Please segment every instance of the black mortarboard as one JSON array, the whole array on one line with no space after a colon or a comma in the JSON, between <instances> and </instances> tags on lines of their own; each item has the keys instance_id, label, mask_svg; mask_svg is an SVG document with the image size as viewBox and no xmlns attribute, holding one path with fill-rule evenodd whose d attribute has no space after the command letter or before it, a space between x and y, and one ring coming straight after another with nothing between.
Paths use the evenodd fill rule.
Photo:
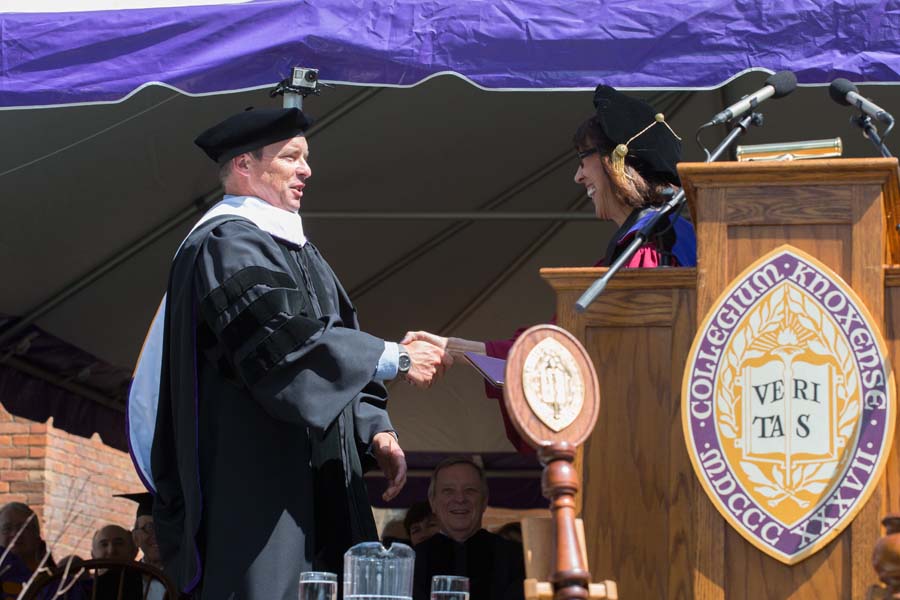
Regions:
<instances>
[{"instance_id":1,"label":"black mortarboard","mask_svg":"<svg viewBox=\"0 0 900 600\"><path fill-rule=\"evenodd\" d=\"M220 164L242 153L252 151L282 140L286 140L302 134L310 127L312 122L297 107L288 109L252 109L234 115L211 127L199 135L194 141L212 160Z\"/></svg>"},{"instance_id":2,"label":"black mortarboard","mask_svg":"<svg viewBox=\"0 0 900 600\"><path fill-rule=\"evenodd\" d=\"M150 492L142 492L138 493L115 494L115 497L125 498L137 504L136 517L147 516L152 516L153 496Z\"/></svg>"},{"instance_id":3,"label":"black mortarboard","mask_svg":"<svg viewBox=\"0 0 900 600\"><path fill-rule=\"evenodd\" d=\"M626 95L609 86L600 84L596 88L593 101L596 109L596 119L602 131L613 144L613 160L615 164L617 152L623 158L632 159L628 162L642 173L657 173L671 183L680 184L676 167L681 155L681 142L665 121L664 116L656 111L646 102Z\"/></svg>"}]
</instances>

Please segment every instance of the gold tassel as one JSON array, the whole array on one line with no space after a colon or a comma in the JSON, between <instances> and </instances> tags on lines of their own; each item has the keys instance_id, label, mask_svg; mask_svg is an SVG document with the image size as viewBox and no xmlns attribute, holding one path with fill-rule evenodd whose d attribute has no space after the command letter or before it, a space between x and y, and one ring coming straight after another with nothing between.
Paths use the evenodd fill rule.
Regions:
<instances>
[{"instance_id":1,"label":"gold tassel","mask_svg":"<svg viewBox=\"0 0 900 600\"><path fill-rule=\"evenodd\" d=\"M676 134L669 124L665 120L663 113L657 113L655 116L656 121L665 125L676 139L680 141L683 139Z\"/></svg>"},{"instance_id":2,"label":"gold tassel","mask_svg":"<svg viewBox=\"0 0 900 600\"><path fill-rule=\"evenodd\" d=\"M628 153L628 147L624 144L617 145L612 153L611 160L613 172L620 175L625 172L625 158Z\"/></svg>"},{"instance_id":3,"label":"gold tassel","mask_svg":"<svg viewBox=\"0 0 900 600\"><path fill-rule=\"evenodd\" d=\"M663 113L657 113L654 117L654 121L638 132L629 139L623 144L618 144L611 154L611 160L613 172L621 175L625 173L625 159L629 151L628 145L634 140L642 135L655 125L661 123L666 126L675 138L680 141L681 139L674 131L665 120Z\"/></svg>"}]
</instances>

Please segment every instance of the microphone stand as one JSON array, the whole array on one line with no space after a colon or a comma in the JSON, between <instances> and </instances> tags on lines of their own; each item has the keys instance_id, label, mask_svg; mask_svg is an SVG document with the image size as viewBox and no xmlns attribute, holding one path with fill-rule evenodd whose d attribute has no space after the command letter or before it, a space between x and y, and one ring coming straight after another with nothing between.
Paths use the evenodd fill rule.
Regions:
<instances>
[{"instance_id":1,"label":"microphone stand","mask_svg":"<svg viewBox=\"0 0 900 600\"><path fill-rule=\"evenodd\" d=\"M590 305L603 291L609 282L616 274L648 240L661 219L680 210L686 198L685 190L681 189L668 201L659 208L636 233L631 242L609 268L607 272L587 289L575 303L576 311L580 313L585 311ZM763 122L763 114L754 112L743 117L726 137L706 159L706 163L715 162L737 138L747 132L751 126L761 126Z\"/></svg>"},{"instance_id":2,"label":"microphone stand","mask_svg":"<svg viewBox=\"0 0 900 600\"><path fill-rule=\"evenodd\" d=\"M863 113L859 115L850 118L850 122L861 129L865 138L869 139L883 157L891 159L892 155L884 143L883 137L880 137L876 128L872 123L871 117ZM886 130L885 137L893 126L893 121Z\"/></svg>"}]
</instances>

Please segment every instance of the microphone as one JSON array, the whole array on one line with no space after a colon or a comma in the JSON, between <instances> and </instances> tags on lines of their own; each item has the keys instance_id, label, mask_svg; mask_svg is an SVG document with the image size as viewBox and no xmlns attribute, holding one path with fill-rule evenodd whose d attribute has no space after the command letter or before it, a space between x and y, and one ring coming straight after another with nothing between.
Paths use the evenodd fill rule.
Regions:
<instances>
[{"instance_id":1,"label":"microphone","mask_svg":"<svg viewBox=\"0 0 900 600\"><path fill-rule=\"evenodd\" d=\"M854 106L870 117L889 125L894 122L892 115L874 103L858 94L858 87L848 80L843 78L838 78L831 83L829 89L829 94L834 101L840 104L850 106Z\"/></svg>"},{"instance_id":2,"label":"microphone","mask_svg":"<svg viewBox=\"0 0 900 600\"><path fill-rule=\"evenodd\" d=\"M707 123L703 127L727 123L733 119L755 108L762 102L770 98L781 98L793 92L797 84L796 76L790 71L780 71L770 76L766 81L766 85L757 91L743 98L717 114Z\"/></svg>"}]
</instances>

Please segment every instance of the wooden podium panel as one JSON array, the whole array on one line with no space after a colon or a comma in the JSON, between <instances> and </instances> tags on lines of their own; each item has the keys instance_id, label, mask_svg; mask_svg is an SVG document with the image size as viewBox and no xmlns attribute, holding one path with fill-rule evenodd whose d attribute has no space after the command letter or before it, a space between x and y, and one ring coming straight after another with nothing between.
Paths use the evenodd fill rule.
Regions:
<instances>
[{"instance_id":1,"label":"wooden podium panel","mask_svg":"<svg viewBox=\"0 0 900 600\"><path fill-rule=\"evenodd\" d=\"M603 402L598 424L583 453L583 512L592 577L617 580L622 598L776 599L865 598L867 588L877 581L869 559L880 533L880 519L887 511L900 511L900 454L896 442L882 482L850 526L821 551L790 567L756 549L724 521L699 484L685 447L680 410L683 367L697 327L721 293L740 272L764 254L787 242L810 254L839 274L861 298L886 338L895 372L900 344L900 269L885 269L885 264L900 264L900 238L895 230L900 190L895 159L848 159L773 163L681 164L679 170L687 192L698 240L698 268L621 272L585 314L574 313L574 302L602 269L544 269L541 274L556 291L558 323L576 335L588 349L599 375Z\"/></svg>"},{"instance_id":2,"label":"wooden podium panel","mask_svg":"<svg viewBox=\"0 0 900 600\"><path fill-rule=\"evenodd\" d=\"M760 256L787 242L819 259L850 284L884 331L884 263L891 255L886 239L896 237L896 233L888 230L886 213L891 201L882 190L897 188L897 162L890 159L860 159L768 163L683 164L678 168L692 204L698 243L698 315L705 315L729 282ZM724 552L713 561L725 561L721 597L731 599L770 597L799 599L833 598L862 598L873 580L869 557L878 538L883 490L872 497L849 528L816 555L791 567L760 553L721 520L725 537ZM698 544L707 545L720 536L719 532L699 533ZM719 571L719 565L698 563L698 568ZM707 501L706 510L717 512Z\"/></svg>"},{"instance_id":3,"label":"wooden podium panel","mask_svg":"<svg viewBox=\"0 0 900 600\"><path fill-rule=\"evenodd\" d=\"M680 411L680 393L683 364L696 328L694 293L696 275L694 269L671 269L655 272L624 271L586 313L577 317L572 308L577 298L602 269L544 269L541 273L556 290L559 298L558 324L580 338L595 364L604 400L598 422L583 451L582 507L589 558L589 568L594 580L615 579L621 598L684 598L691 588L691 554L697 550L689 546L693 504L703 493L696 480L683 441Z\"/></svg>"}]
</instances>

